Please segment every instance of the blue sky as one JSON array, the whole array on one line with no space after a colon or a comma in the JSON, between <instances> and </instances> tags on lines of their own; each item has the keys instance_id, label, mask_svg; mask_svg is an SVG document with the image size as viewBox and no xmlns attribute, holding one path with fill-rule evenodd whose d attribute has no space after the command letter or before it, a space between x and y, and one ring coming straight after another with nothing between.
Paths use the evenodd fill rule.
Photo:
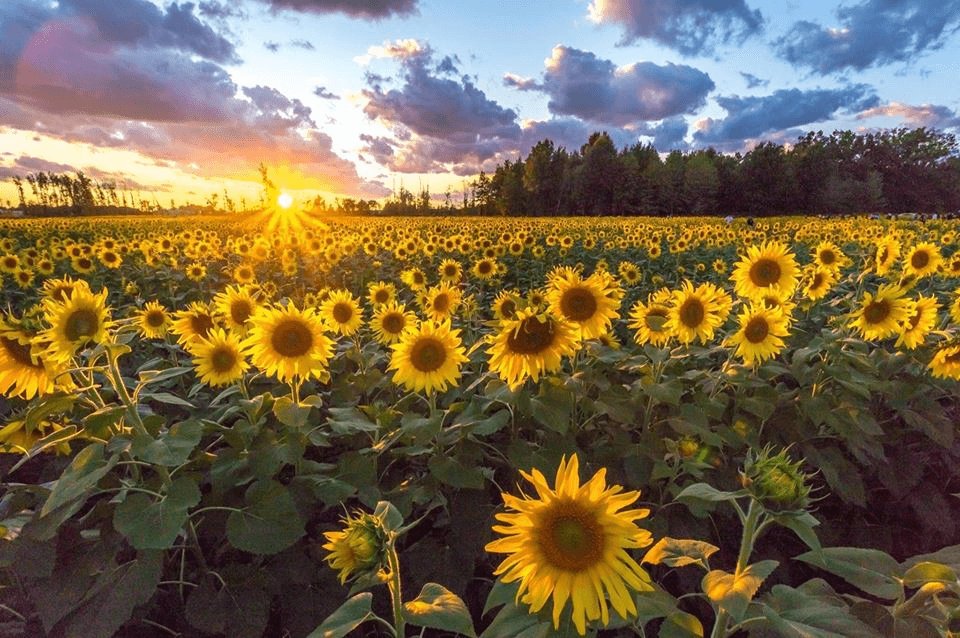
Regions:
<instances>
[{"instance_id":1,"label":"blue sky","mask_svg":"<svg viewBox=\"0 0 960 638\"><path fill-rule=\"evenodd\" d=\"M77 170L153 194L161 201L202 201L213 191L257 197L259 161L266 161L277 181L303 198L313 195L380 198L399 186L457 192L480 171L525 154L543 137L574 151L596 130L606 130L620 146L651 141L662 152L712 147L724 152L747 151L760 140L790 143L805 132L924 126L955 133L960 125L960 0L862 0L839 3L732 0L457 0L204 0L176 3L157 0L4 0L0 12L0 200L13 197L9 176L44 170Z\"/></svg>"}]
</instances>

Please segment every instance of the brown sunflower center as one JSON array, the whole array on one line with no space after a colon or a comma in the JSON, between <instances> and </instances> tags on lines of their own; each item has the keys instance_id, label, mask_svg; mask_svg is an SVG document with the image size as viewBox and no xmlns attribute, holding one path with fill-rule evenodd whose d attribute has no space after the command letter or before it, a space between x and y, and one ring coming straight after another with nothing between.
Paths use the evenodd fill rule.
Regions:
<instances>
[{"instance_id":1,"label":"brown sunflower center","mask_svg":"<svg viewBox=\"0 0 960 638\"><path fill-rule=\"evenodd\" d=\"M440 293L434 297L431 305L434 310L441 313L447 312L450 306L450 299L448 294L444 293Z\"/></svg>"},{"instance_id":2,"label":"brown sunflower center","mask_svg":"<svg viewBox=\"0 0 960 638\"><path fill-rule=\"evenodd\" d=\"M706 314L706 310L701 300L693 297L684 301L679 310L679 317L681 322L687 327L692 329L698 327L703 323Z\"/></svg>"},{"instance_id":3,"label":"brown sunflower center","mask_svg":"<svg viewBox=\"0 0 960 638\"><path fill-rule=\"evenodd\" d=\"M443 343L437 339L432 337L422 337L415 342L410 352L410 361L414 368L421 372L426 373L432 372L440 368L444 363L447 358L446 350Z\"/></svg>"},{"instance_id":4,"label":"brown sunflower center","mask_svg":"<svg viewBox=\"0 0 960 638\"><path fill-rule=\"evenodd\" d=\"M391 312L382 317L381 324L383 331L389 334L395 335L400 333L405 327L406 323L402 314L397 312Z\"/></svg>"},{"instance_id":5,"label":"brown sunflower center","mask_svg":"<svg viewBox=\"0 0 960 638\"><path fill-rule=\"evenodd\" d=\"M210 355L210 360L211 366L216 373L226 373L232 370L237 363L237 354L230 346L222 346L213 350Z\"/></svg>"},{"instance_id":6,"label":"brown sunflower center","mask_svg":"<svg viewBox=\"0 0 960 638\"><path fill-rule=\"evenodd\" d=\"M744 329L744 335L748 341L754 344L762 343L769 334L769 325L767 321L764 317L753 317L749 321Z\"/></svg>"},{"instance_id":7,"label":"brown sunflower center","mask_svg":"<svg viewBox=\"0 0 960 638\"><path fill-rule=\"evenodd\" d=\"M456 266L452 265L446 265L444 268L444 276L449 278L457 276L457 270Z\"/></svg>"},{"instance_id":8,"label":"brown sunflower center","mask_svg":"<svg viewBox=\"0 0 960 638\"><path fill-rule=\"evenodd\" d=\"M230 305L229 309L231 318L234 323L241 326L244 325L253 313L253 308L249 301L242 299L235 299Z\"/></svg>"},{"instance_id":9,"label":"brown sunflower center","mask_svg":"<svg viewBox=\"0 0 960 638\"><path fill-rule=\"evenodd\" d=\"M385 289L378 289L374 295L374 302L377 304L384 304L388 302L390 297L389 291Z\"/></svg>"},{"instance_id":10,"label":"brown sunflower center","mask_svg":"<svg viewBox=\"0 0 960 638\"><path fill-rule=\"evenodd\" d=\"M958 351L945 356L943 360L945 364L956 365L960 364L960 351Z\"/></svg>"},{"instance_id":11,"label":"brown sunflower center","mask_svg":"<svg viewBox=\"0 0 960 638\"><path fill-rule=\"evenodd\" d=\"M515 316L516 310L516 304L514 300L510 299L505 299L500 305L500 313L503 317L507 319L511 319Z\"/></svg>"},{"instance_id":12,"label":"brown sunflower center","mask_svg":"<svg viewBox=\"0 0 960 638\"><path fill-rule=\"evenodd\" d=\"M480 261L477 268L478 273L482 275L489 274L492 270L492 264L487 261Z\"/></svg>"},{"instance_id":13,"label":"brown sunflower center","mask_svg":"<svg viewBox=\"0 0 960 638\"><path fill-rule=\"evenodd\" d=\"M308 353L313 345L313 335L310 329L301 321L289 319L283 321L276 326L271 336L271 345L274 351L283 357L292 358L300 357Z\"/></svg>"},{"instance_id":14,"label":"brown sunflower center","mask_svg":"<svg viewBox=\"0 0 960 638\"><path fill-rule=\"evenodd\" d=\"M90 309L83 308L73 311L67 318L64 325L64 335L69 342L76 342L82 339L85 340L95 335L99 327L99 319L97 313Z\"/></svg>"},{"instance_id":15,"label":"brown sunflower center","mask_svg":"<svg viewBox=\"0 0 960 638\"><path fill-rule=\"evenodd\" d=\"M781 268L777 261L769 258L763 258L756 261L750 268L749 275L751 282L758 287L767 287L778 282L782 273Z\"/></svg>"},{"instance_id":16,"label":"brown sunflower center","mask_svg":"<svg viewBox=\"0 0 960 638\"><path fill-rule=\"evenodd\" d=\"M556 330L553 320L549 318L542 320L537 317L528 317L523 320L519 326L508 334L507 341L507 346L511 352L523 355L531 355L538 354L551 346L554 342Z\"/></svg>"},{"instance_id":17,"label":"brown sunflower center","mask_svg":"<svg viewBox=\"0 0 960 638\"><path fill-rule=\"evenodd\" d=\"M15 339L0 336L0 344L7 353L10 358L21 365L42 368L42 364L35 363L32 358L31 353L31 348L29 344L22 344Z\"/></svg>"},{"instance_id":18,"label":"brown sunflower center","mask_svg":"<svg viewBox=\"0 0 960 638\"><path fill-rule=\"evenodd\" d=\"M920 308L916 308L911 315L909 319L910 328L911 330L916 329L920 322L922 315Z\"/></svg>"},{"instance_id":19,"label":"brown sunflower center","mask_svg":"<svg viewBox=\"0 0 960 638\"><path fill-rule=\"evenodd\" d=\"M916 250L911 256L911 266L916 269L921 269L927 266L930 260L930 256L929 253L923 250Z\"/></svg>"},{"instance_id":20,"label":"brown sunflower center","mask_svg":"<svg viewBox=\"0 0 960 638\"><path fill-rule=\"evenodd\" d=\"M332 315L335 321L340 324L345 324L351 321L354 315L353 309L349 303L345 302L337 302L332 309Z\"/></svg>"},{"instance_id":21,"label":"brown sunflower center","mask_svg":"<svg viewBox=\"0 0 960 638\"><path fill-rule=\"evenodd\" d=\"M161 310L154 309L147 312L144 318L145 324L153 328L158 328L164 325L166 317L165 313Z\"/></svg>"},{"instance_id":22,"label":"brown sunflower center","mask_svg":"<svg viewBox=\"0 0 960 638\"><path fill-rule=\"evenodd\" d=\"M836 260L836 255L832 250L828 249L823 249L819 254L820 262L825 265L829 265L833 264Z\"/></svg>"},{"instance_id":23,"label":"brown sunflower center","mask_svg":"<svg viewBox=\"0 0 960 638\"><path fill-rule=\"evenodd\" d=\"M889 256L890 252L888 247L884 246L881 250L878 256L878 260L881 264L886 262Z\"/></svg>"},{"instance_id":24,"label":"brown sunflower center","mask_svg":"<svg viewBox=\"0 0 960 638\"><path fill-rule=\"evenodd\" d=\"M581 287L573 287L564 292L560 300L560 310L567 319L574 321L580 322L588 320L596 313L598 306L595 296L589 289Z\"/></svg>"},{"instance_id":25,"label":"brown sunflower center","mask_svg":"<svg viewBox=\"0 0 960 638\"><path fill-rule=\"evenodd\" d=\"M863 316L866 322L870 324L878 324L883 322L889 317L891 309L889 300L873 300L865 308L863 312Z\"/></svg>"},{"instance_id":26,"label":"brown sunflower center","mask_svg":"<svg viewBox=\"0 0 960 638\"><path fill-rule=\"evenodd\" d=\"M211 316L209 314L201 312L195 314L190 317L190 323L192 332L197 336L202 338L206 338L210 330L214 328L214 323Z\"/></svg>"},{"instance_id":27,"label":"brown sunflower center","mask_svg":"<svg viewBox=\"0 0 960 638\"><path fill-rule=\"evenodd\" d=\"M604 530L597 519L596 514L577 502L567 501L557 501L547 508L537 526L537 543L548 563L558 569L573 572L583 572L603 560L605 545Z\"/></svg>"},{"instance_id":28,"label":"brown sunflower center","mask_svg":"<svg viewBox=\"0 0 960 638\"><path fill-rule=\"evenodd\" d=\"M810 285L811 289L819 289L823 284L825 280L823 274L819 272L816 272L813 277Z\"/></svg>"}]
</instances>

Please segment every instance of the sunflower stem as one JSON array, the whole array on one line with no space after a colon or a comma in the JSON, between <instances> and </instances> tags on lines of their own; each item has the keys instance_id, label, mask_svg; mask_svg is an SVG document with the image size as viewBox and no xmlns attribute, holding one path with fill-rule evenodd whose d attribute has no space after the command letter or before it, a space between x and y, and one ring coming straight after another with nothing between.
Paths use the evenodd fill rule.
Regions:
<instances>
[{"instance_id":1,"label":"sunflower stem","mask_svg":"<svg viewBox=\"0 0 960 638\"><path fill-rule=\"evenodd\" d=\"M760 521L764 508L758 501L751 499L743 525L742 537L734 575L735 582L747 568L749 560L757 537L766 525ZM728 634L728 625L730 618L729 614L723 609L718 609L714 626L710 638L725 638Z\"/></svg>"},{"instance_id":2,"label":"sunflower stem","mask_svg":"<svg viewBox=\"0 0 960 638\"><path fill-rule=\"evenodd\" d=\"M386 551L390 578L387 584L391 595L392 606L394 619L394 629L398 638L405 638L405 621L403 613L403 609L399 559L394 544L395 538L392 537L390 541L387 545Z\"/></svg>"}]
</instances>

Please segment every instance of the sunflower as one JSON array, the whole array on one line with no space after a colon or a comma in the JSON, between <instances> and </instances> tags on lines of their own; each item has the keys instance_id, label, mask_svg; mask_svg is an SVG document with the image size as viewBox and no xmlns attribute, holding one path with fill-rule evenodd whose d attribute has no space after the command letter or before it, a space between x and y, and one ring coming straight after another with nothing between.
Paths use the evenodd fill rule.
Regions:
<instances>
[{"instance_id":1,"label":"sunflower","mask_svg":"<svg viewBox=\"0 0 960 638\"><path fill-rule=\"evenodd\" d=\"M199 339L192 343L190 348L197 375L202 382L214 387L228 385L240 380L250 367L245 358L241 348L239 337L234 333L225 331L221 328L215 328L209 332L208 337Z\"/></svg>"},{"instance_id":2,"label":"sunflower","mask_svg":"<svg viewBox=\"0 0 960 638\"><path fill-rule=\"evenodd\" d=\"M939 378L947 378L960 380L960 345L948 345L940 348L935 354L928 366L932 372L933 376Z\"/></svg>"},{"instance_id":3,"label":"sunflower","mask_svg":"<svg viewBox=\"0 0 960 638\"><path fill-rule=\"evenodd\" d=\"M94 262L89 257L81 255L71 259L71 267L77 272L83 274L89 274L94 270L95 266Z\"/></svg>"},{"instance_id":4,"label":"sunflower","mask_svg":"<svg viewBox=\"0 0 960 638\"><path fill-rule=\"evenodd\" d=\"M552 311L566 320L579 326L583 339L592 339L609 332L612 321L619 318L618 311L623 292L610 273L597 271L584 280L579 274L572 272L552 277L547 294L547 301Z\"/></svg>"},{"instance_id":5,"label":"sunflower","mask_svg":"<svg viewBox=\"0 0 960 638\"><path fill-rule=\"evenodd\" d=\"M790 297L797 286L797 266L794 256L785 245L775 241L769 241L760 246L749 246L747 253L735 266L730 279L734 282L736 292L739 296L749 298L754 296L772 285L778 285L781 291Z\"/></svg>"},{"instance_id":6,"label":"sunflower","mask_svg":"<svg viewBox=\"0 0 960 638\"><path fill-rule=\"evenodd\" d=\"M814 263L818 266L831 271L836 272L849 263L849 260L833 242L827 241L821 241L814 251Z\"/></svg>"},{"instance_id":7,"label":"sunflower","mask_svg":"<svg viewBox=\"0 0 960 638\"><path fill-rule=\"evenodd\" d=\"M427 289L421 298L421 308L426 317L432 321L439 322L450 319L456 312L461 302L461 293L459 289L447 283L441 283L436 286Z\"/></svg>"},{"instance_id":8,"label":"sunflower","mask_svg":"<svg viewBox=\"0 0 960 638\"><path fill-rule=\"evenodd\" d=\"M412 268L401 272L401 281L407 285L411 290L416 291L422 290L426 287L427 283L426 277L422 271L418 268Z\"/></svg>"},{"instance_id":9,"label":"sunflower","mask_svg":"<svg viewBox=\"0 0 960 638\"><path fill-rule=\"evenodd\" d=\"M696 339L705 344L713 339L715 331L724 323L730 308L729 296L712 284L706 283L694 288L691 282L685 279L680 289L673 292L668 320L665 328L681 342L684 346Z\"/></svg>"},{"instance_id":10,"label":"sunflower","mask_svg":"<svg viewBox=\"0 0 960 638\"><path fill-rule=\"evenodd\" d=\"M630 591L653 591L648 573L628 554L628 550L648 546L652 541L650 533L636 525L635 521L650 514L646 509L625 509L641 496L637 491L624 492L620 485L606 486L604 469L600 469L586 484L580 485L578 459L574 453L568 461L564 456L557 470L555 487L551 488L543 474L535 469L520 474L536 489L537 498L518 498L506 493L502 494L507 512L497 513L496 518L503 525L495 525L492 530L504 536L485 545L486 552L508 554L493 573L505 582L520 581L518 597L535 614L552 598L554 627L559 628L560 616L569 598L572 608L572 620L580 635L585 635L587 622L599 620L604 627L609 623L608 599L620 617L627 618L636 614L636 608Z\"/></svg>"},{"instance_id":11,"label":"sunflower","mask_svg":"<svg viewBox=\"0 0 960 638\"><path fill-rule=\"evenodd\" d=\"M0 429L0 453L27 454L32 447L43 438L63 429L62 425L42 420L28 432L25 420L12 420ZM62 441L54 445L44 448L42 452L65 456L71 453L69 441Z\"/></svg>"},{"instance_id":12,"label":"sunflower","mask_svg":"<svg viewBox=\"0 0 960 638\"><path fill-rule=\"evenodd\" d=\"M950 317L955 323L960 324L960 289L958 289L953 292L954 296L953 300L949 308L949 313Z\"/></svg>"},{"instance_id":13,"label":"sunflower","mask_svg":"<svg viewBox=\"0 0 960 638\"><path fill-rule=\"evenodd\" d=\"M214 311L218 317L222 318L228 329L241 337L246 336L250 323L250 319L256 311L260 305L249 286L228 286L214 297Z\"/></svg>"},{"instance_id":14,"label":"sunflower","mask_svg":"<svg viewBox=\"0 0 960 638\"><path fill-rule=\"evenodd\" d=\"M440 281L445 283L456 284L462 279L462 267L460 263L455 260L447 258L443 260L440 265L439 268Z\"/></svg>"},{"instance_id":15,"label":"sunflower","mask_svg":"<svg viewBox=\"0 0 960 638\"><path fill-rule=\"evenodd\" d=\"M404 306L395 301L379 306L375 311L370 323L374 336L378 343L386 345L398 342L404 332L414 326L416 321L414 313L406 310Z\"/></svg>"},{"instance_id":16,"label":"sunflower","mask_svg":"<svg viewBox=\"0 0 960 638\"><path fill-rule=\"evenodd\" d=\"M253 267L249 264L243 264L238 265L234 269L232 275L235 282L242 285L252 283L255 279L255 275Z\"/></svg>"},{"instance_id":17,"label":"sunflower","mask_svg":"<svg viewBox=\"0 0 960 638\"><path fill-rule=\"evenodd\" d=\"M347 336L351 336L359 330L363 323L362 312L359 303L348 290L337 290L330 293L329 297L321 304L319 311L325 322L331 331Z\"/></svg>"},{"instance_id":18,"label":"sunflower","mask_svg":"<svg viewBox=\"0 0 960 638\"><path fill-rule=\"evenodd\" d=\"M56 387L55 380L62 366L55 365L47 358L41 358L42 344L36 342L33 334L22 328L0 320L0 394L10 397L15 396L29 400L35 396L48 394L54 391ZM62 376L59 381L72 385L68 376Z\"/></svg>"},{"instance_id":19,"label":"sunflower","mask_svg":"<svg viewBox=\"0 0 960 638\"><path fill-rule=\"evenodd\" d=\"M484 280L488 280L497 274L498 268L498 264L495 259L489 258L482 258L475 263L471 269L472 274L479 279Z\"/></svg>"},{"instance_id":20,"label":"sunflower","mask_svg":"<svg viewBox=\"0 0 960 638\"><path fill-rule=\"evenodd\" d=\"M874 260L877 274L883 276L892 268L900 254L901 249L899 241L892 236L888 235L880 240L877 244Z\"/></svg>"},{"instance_id":21,"label":"sunflower","mask_svg":"<svg viewBox=\"0 0 960 638\"><path fill-rule=\"evenodd\" d=\"M812 301L821 299L826 296L830 289L836 281L836 272L832 270L811 264L805 268L803 278L805 282L802 289L803 296Z\"/></svg>"},{"instance_id":22,"label":"sunflower","mask_svg":"<svg viewBox=\"0 0 960 638\"><path fill-rule=\"evenodd\" d=\"M904 272L908 275L912 275L917 279L921 279L936 272L943 260L942 256L939 249L936 245L929 242L921 242L910 249L906 254L904 258Z\"/></svg>"},{"instance_id":23,"label":"sunflower","mask_svg":"<svg viewBox=\"0 0 960 638\"><path fill-rule=\"evenodd\" d=\"M112 324L106 305L107 290L105 288L97 295L83 288L77 287L66 301L60 302L48 299L43 302L46 321L50 327L38 335L39 340L49 344L44 356L57 363L67 363L79 349L90 343L104 343L109 339L108 330Z\"/></svg>"},{"instance_id":24,"label":"sunflower","mask_svg":"<svg viewBox=\"0 0 960 638\"><path fill-rule=\"evenodd\" d=\"M187 309L175 312L171 327L171 331L178 336L178 343L185 347L189 346L193 341L207 337L210 331L217 325L213 314L207 304L199 302L191 302Z\"/></svg>"},{"instance_id":25,"label":"sunflower","mask_svg":"<svg viewBox=\"0 0 960 638\"><path fill-rule=\"evenodd\" d=\"M514 318L521 302L521 298L518 292L514 290L501 290L495 298L492 305L493 315L496 320L509 320Z\"/></svg>"},{"instance_id":26,"label":"sunflower","mask_svg":"<svg viewBox=\"0 0 960 638\"><path fill-rule=\"evenodd\" d=\"M785 344L782 338L789 335L789 322L780 309L772 309L763 304L753 303L738 316L739 322L739 330L729 337L729 343L736 346L735 354L743 359L745 365L755 365L775 356L782 350Z\"/></svg>"},{"instance_id":27,"label":"sunflower","mask_svg":"<svg viewBox=\"0 0 960 638\"><path fill-rule=\"evenodd\" d=\"M102 248L98 251L97 256L101 263L107 267L113 269L119 268L122 263L122 259L118 252L112 249L106 248Z\"/></svg>"},{"instance_id":28,"label":"sunflower","mask_svg":"<svg viewBox=\"0 0 960 638\"><path fill-rule=\"evenodd\" d=\"M910 304L910 310L906 321L895 345L899 347L904 347L911 350L923 344L926 337L938 322L939 316L939 305L935 296L927 297L921 296Z\"/></svg>"},{"instance_id":29,"label":"sunflower","mask_svg":"<svg viewBox=\"0 0 960 638\"><path fill-rule=\"evenodd\" d=\"M19 267L13 272L13 277L18 287L25 290L33 288L32 284L34 277L34 273L31 269L23 267Z\"/></svg>"},{"instance_id":30,"label":"sunflower","mask_svg":"<svg viewBox=\"0 0 960 638\"><path fill-rule=\"evenodd\" d=\"M577 326L549 312L539 314L537 308L530 307L517 311L515 319L503 321L497 334L488 337L489 368L499 376L513 390L520 387L527 378L537 381L541 374L554 372L560 369L563 357L574 354L579 344L580 334Z\"/></svg>"},{"instance_id":31,"label":"sunflower","mask_svg":"<svg viewBox=\"0 0 960 638\"><path fill-rule=\"evenodd\" d=\"M376 308L379 306L392 303L395 299L396 289L394 284L381 281L376 282L372 282L368 284L368 294L367 298L371 307Z\"/></svg>"},{"instance_id":32,"label":"sunflower","mask_svg":"<svg viewBox=\"0 0 960 638\"><path fill-rule=\"evenodd\" d=\"M860 310L855 313L853 324L861 333L864 339L883 339L899 333L904 323L908 320L910 311L909 302L904 296L904 289L892 284L880 285L876 295L865 293Z\"/></svg>"},{"instance_id":33,"label":"sunflower","mask_svg":"<svg viewBox=\"0 0 960 638\"><path fill-rule=\"evenodd\" d=\"M143 309L137 314L137 326L140 334L146 338L153 339L163 338L172 324L171 320L165 308L158 301L150 301L145 304Z\"/></svg>"},{"instance_id":34,"label":"sunflower","mask_svg":"<svg viewBox=\"0 0 960 638\"><path fill-rule=\"evenodd\" d=\"M198 262L194 262L187 267L186 274L189 279L198 283L204 280L206 276L206 266L203 264Z\"/></svg>"},{"instance_id":35,"label":"sunflower","mask_svg":"<svg viewBox=\"0 0 960 638\"><path fill-rule=\"evenodd\" d=\"M670 312L670 304L671 292L665 288L650 295L646 304L641 301L636 302L632 308L630 314L631 323L627 326L635 331L634 336L637 345L644 345L650 343L658 347L666 345L673 335L667 328Z\"/></svg>"},{"instance_id":36,"label":"sunflower","mask_svg":"<svg viewBox=\"0 0 960 638\"><path fill-rule=\"evenodd\" d=\"M450 384L455 384L460 379L460 365L468 360L459 335L460 330L451 330L449 321L437 323L426 320L403 334L398 342L391 346L393 351L388 370L395 370L394 383L402 385L409 391L431 394L435 391L444 392Z\"/></svg>"},{"instance_id":37,"label":"sunflower","mask_svg":"<svg viewBox=\"0 0 960 638\"><path fill-rule=\"evenodd\" d=\"M329 360L333 353L333 341L323 334L324 325L312 307L301 311L291 304L285 307L260 307L251 320L252 326L247 337L241 344L244 350L249 351L253 365L285 382L313 377L321 377L325 375Z\"/></svg>"},{"instance_id":38,"label":"sunflower","mask_svg":"<svg viewBox=\"0 0 960 638\"><path fill-rule=\"evenodd\" d=\"M15 254L7 254L0 258L0 272L11 274L21 265L19 257Z\"/></svg>"}]
</instances>

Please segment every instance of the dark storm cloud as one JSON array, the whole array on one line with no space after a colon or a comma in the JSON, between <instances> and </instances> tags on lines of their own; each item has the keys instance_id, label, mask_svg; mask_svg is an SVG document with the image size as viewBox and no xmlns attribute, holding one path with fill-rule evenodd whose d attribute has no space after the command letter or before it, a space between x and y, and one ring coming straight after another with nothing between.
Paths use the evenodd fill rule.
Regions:
<instances>
[{"instance_id":1,"label":"dark storm cloud","mask_svg":"<svg viewBox=\"0 0 960 638\"><path fill-rule=\"evenodd\" d=\"M747 88L751 88L764 87L768 86L770 80L765 80L746 72L740 72L740 75L746 80L747 84Z\"/></svg>"},{"instance_id":2,"label":"dark storm cloud","mask_svg":"<svg viewBox=\"0 0 960 638\"><path fill-rule=\"evenodd\" d=\"M669 63L663 66L650 62L641 62L617 68L612 61L600 59L593 53L563 46L555 46L541 82L528 80L512 75L505 76L505 83L518 89L540 91L549 96L548 109L556 115L570 115L602 125L620 126L658 120L695 111L706 104L706 95L716 87L707 74L689 66Z\"/></svg>"},{"instance_id":3,"label":"dark storm cloud","mask_svg":"<svg viewBox=\"0 0 960 638\"><path fill-rule=\"evenodd\" d=\"M835 28L826 28L818 23L807 21L797 21L785 35L775 41L774 46L778 55L795 66L808 68L821 75L853 69L857 71L898 62L909 62L925 51L941 48L946 39L960 28L960 0L864 0L858 4L839 7L836 11L839 25Z\"/></svg>"},{"instance_id":4,"label":"dark storm cloud","mask_svg":"<svg viewBox=\"0 0 960 638\"><path fill-rule=\"evenodd\" d=\"M316 13L320 14L339 13L358 19L377 20L395 16L404 17L417 13L418 0L259 0L275 10L288 10L307 13Z\"/></svg>"},{"instance_id":5,"label":"dark storm cloud","mask_svg":"<svg viewBox=\"0 0 960 638\"><path fill-rule=\"evenodd\" d=\"M599 23L615 23L621 25L624 31L620 44L630 44L639 39L649 39L686 55L707 54L711 52L716 43L740 42L762 31L764 20L759 10L751 10L743 0L593 0L589 8L590 18Z\"/></svg>"},{"instance_id":6,"label":"dark storm cloud","mask_svg":"<svg viewBox=\"0 0 960 638\"><path fill-rule=\"evenodd\" d=\"M717 104L727 112L727 116L719 120L707 119L694 136L694 142L701 146L711 145L720 149L739 148L747 140L772 134L780 130L828 120L840 111L852 113L876 106L879 101L872 88L862 83L839 89L778 90L768 96L758 97L746 97L732 96L716 98Z\"/></svg>"}]
</instances>

